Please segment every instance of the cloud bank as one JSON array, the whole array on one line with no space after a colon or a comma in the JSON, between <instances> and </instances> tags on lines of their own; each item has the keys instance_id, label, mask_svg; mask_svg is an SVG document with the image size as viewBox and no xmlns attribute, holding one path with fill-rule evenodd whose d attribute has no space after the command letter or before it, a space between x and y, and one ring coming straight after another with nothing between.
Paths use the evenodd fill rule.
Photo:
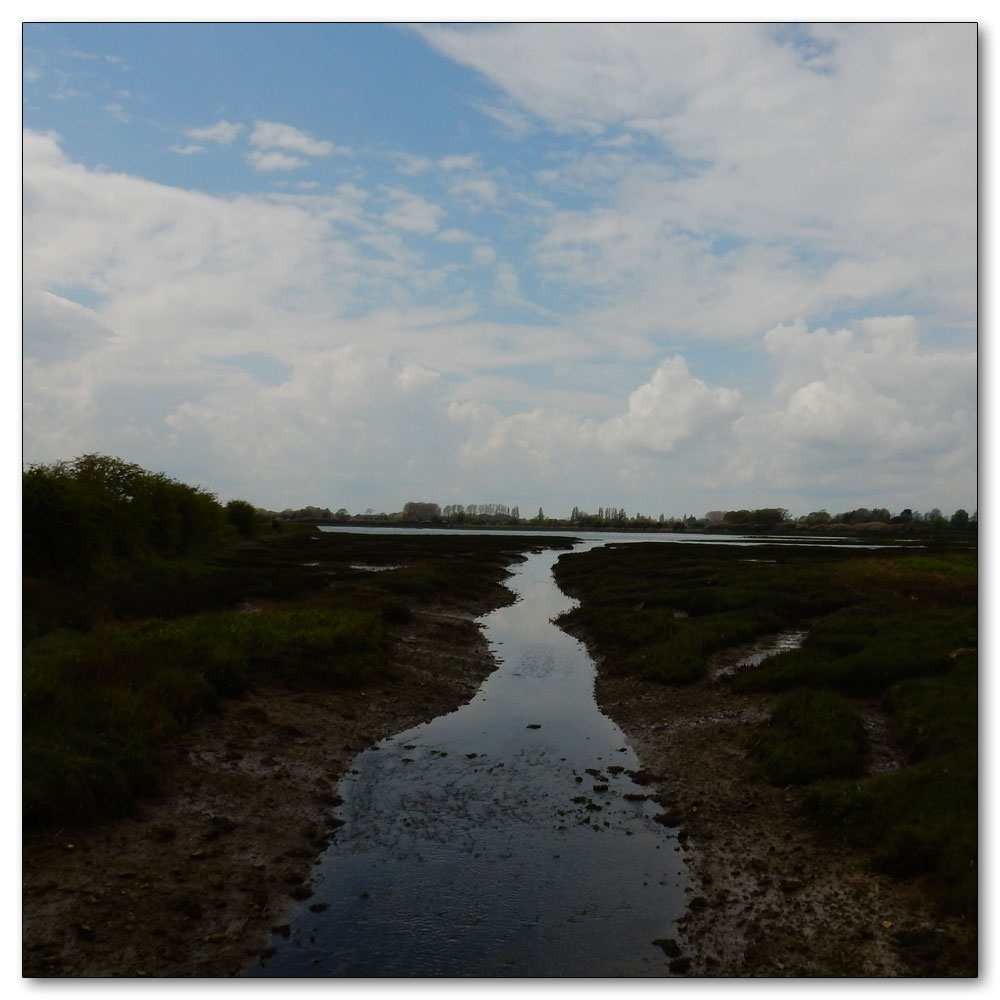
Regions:
<instances>
[{"instance_id":1,"label":"cloud bank","mask_svg":"<svg viewBox=\"0 0 1000 1000\"><path fill-rule=\"evenodd\" d=\"M227 154L261 178L259 189L220 195L83 164L53 131L28 130L24 134L24 451L28 461L50 461L97 449L265 506L398 510L408 500L507 503L559 513L611 504L656 516L738 507L976 508L976 31L969 25L859 25L782 29L751 25L495 25L418 28L428 50L473 72L492 96L474 93L466 103L500 138L431 156L406 150L352 150L329 136L263 117L184 126L171 140L187 161ZM278 181L299 174L313 185L296 191Z\"/></svg>"}]
</instances>

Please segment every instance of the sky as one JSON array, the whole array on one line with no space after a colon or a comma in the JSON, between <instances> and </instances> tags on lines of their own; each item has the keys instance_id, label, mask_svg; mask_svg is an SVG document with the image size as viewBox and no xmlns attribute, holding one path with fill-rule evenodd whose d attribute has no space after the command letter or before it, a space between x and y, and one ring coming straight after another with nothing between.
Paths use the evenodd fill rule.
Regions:
<instances>
[{"instance_id":1,"label":"sky","mask_svg":"<svg viewBox=\"0 0 1000 1000\"><path fill-rule=\"evenodd\" d=\"M23 30L23 461L46 463L98 451L273 511L310 505L393 513L409 501L516 504L525 516L615 507L656 517L760 506L835 513L862 507L977 510L977 26L973 23L27 23Z\"/></svg>"}]
</instances>

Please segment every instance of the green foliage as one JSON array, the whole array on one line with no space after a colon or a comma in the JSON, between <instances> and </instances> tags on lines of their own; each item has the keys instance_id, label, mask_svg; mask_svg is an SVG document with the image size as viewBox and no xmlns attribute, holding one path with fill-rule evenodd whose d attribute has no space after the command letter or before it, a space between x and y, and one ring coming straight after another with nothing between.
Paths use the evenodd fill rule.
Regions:
<instances>
[{"instance_id":1,"label":"green foliage","mask_svg":"<svg viewBox=\"0 0 1000 1000\"><path fill-rule=\"evenodd\" d=\"M130 560L151 555L174 555L193 551L218 537L225 523L222 509L211 494L114 458L94 454L48 466L34 465L22 474L23 569L26 575L94 572L116 560Z\"/></svg>"},{"instance_id":2,"label":"green foliage","mask_svg":"<svg viewBox=\"0 0 1000 1000\"><path fill-rule=\"evenodd\" d=\"M252 543L213 548L197 557L147 559L99 571L32 579L25 592L25 615L33 624L25 633L22 692L24 821L29 825L82 822L124 813L156 787L159 746L227 699L260 684L282 684L298 689L352 686L391 679L387 652L390 626L411 620L418 605L444 600L459 608L466 598L477 608L485 595L503 601L497 581L518 551L545 543L568 548L567 540L427 536L419 532L410 537L320 534L311 528L290 526L286 532L259 534ZM354 565L399 565L399 569L372 574ZM257 610L233 611L249 602L264 605ZM59 482L76 486L69 476Z\"/></svg>"},{"instance_id":3,"label":"green foliage","mask_svg":"<svg viewBox=\"0 0 1000 1000\"><path fill-rule=\"evenodd\" d=\"M233 499L227 503L225 509L228 522L233 525L241 536L250 537L257 531L257 518L256 511L252 504L242 500Z\"/></svg>"},{"instance_id":4,"label":"green foliage","mask_svg":"<svg viewBox=\"0 0 1000 1000\"><path fill-rule=\"evenodd\" d=\"M780 699L768 723L759 730L754 743L754 751L768 780L779 786L807 784L822 778L847 777L859 774L862 770L866 746L864 727L858 714L841 698L828 691L801 687Z\"/></svg>"},{"instance_id":5,"label":"green foliage","mask_svg":"<svg viewBox=\"0 0 1000 1000\"><path fill-rule=\"evenodd\" d=\"M822 782L806 792L801 810L824 834L868 849L875 869L895 877L928 879L945 910L975 916L978 891L978 797L976 747L970 746L859 782Z\"/></svg>"},{"instance_id":6,"label":"green foliage","mask_svg":"<svg viewBox=\"0 0 1000 1000\"><path fill-rule=\"evenodd\" d=\"M920 761L946 755L956 750L975 746L978 732L976 723L978 710L978 677L975 650L967 650L952 658L953 667L947 675L906 681L892 688L885 699L885 705L891 714L895 733L903 745L909 748L911 761Z\"/></svg>"},{"instance_id":7,"label":"green foliage","mask_svg":"<svg viewBox=\"0 0 1000 1000\"><path fill-rule=\"evenodd\" d=\"M975 608L934 607L908 602L893 605L878 604L849 608L827 616L817 623L801 648L782 652L735 676L731 683L736 691L784 691L801 684L828 688L852 695L880 695L895 684L908 679L946 673L950 668L949 654L956 648L975 641Z\"/></svg>"},{"instance_id":8,"label":"green foliage","mask_svg":"<svg viewBox=\"0 0 1000 1000\"><path fill-rule=\"evenodd\" d=\"M977 554L973 549L929 544L916 551L760 546L750 550L699 544L625 545L561 557L555 570L560 586L582 603L560 621L588 636L610 668L645 679L681 684L699 680L709 652L792 626L808 629L803 647L775 655L728 678L733 692L781 692L769 723L755 733L754 751L767 778L781 785L804 784L803 812L822 832L864 850L877 871L899 878L921 878L933 887L935 897L948 911L976 914L978 789ZM894 736L909 758L897 771L864 778L865 732L857 712L844 698L878 700L889 713Z\"/></svg>"},{"instance_id":9,"label":"green foliage","mask_svg":"<svg viewBox=\"0 0 1000 1000\"><path fill-rule=\"evenodd\" d=\"M607 547L561 557L554 571L560 587L581 600L581 605L560 618L560 623L591 636L616 670L667 683L690 683L704 676L707 657L712 653L802 621L846 603L848 596L830 584L828 571L812 556L778 547L755 547L752 562L744 548L720 545L635 543ZM842 557L833 551L828 559L835 561Z\"/></svg>"},{"instance_id":10,"label":"green foliage","mask_svg":"<svg viewBox=\"0 0 1000 1000\"><path fill-rule=\"evenodd\" d=\"M254 613L214 613L153 622L136 629L115 626L84 634L58 632L27 646L24 657L23 692L25 819L29 825L58 818L85 819L129 810L135 798L153 789L157 746L205 713L215 710L221 697L241 694L255 679L294 685L352 686L385 672L385 629L380 617L369 610L318 608L272 608Z\"/></svg>"}]
</instances>

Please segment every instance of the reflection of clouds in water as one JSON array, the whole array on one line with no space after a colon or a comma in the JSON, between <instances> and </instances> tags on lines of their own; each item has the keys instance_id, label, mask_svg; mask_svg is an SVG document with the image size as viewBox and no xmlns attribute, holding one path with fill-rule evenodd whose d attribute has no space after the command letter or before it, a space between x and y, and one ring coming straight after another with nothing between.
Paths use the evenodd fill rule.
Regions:
<instances>
[{"instance_id":1,"label":"reflection of clouds in water","mask_svg":"<svg viewBox=\"0 0 1000 1000\"><path fill-rule=\"evenodd\" d=\"M337 815L345 821L321 864L323 914L299 907L291 942L280 941L267 975L447 975L662 975L665 968L663 953L650 944L682 913L685 875L671 830L653 821L657 805L637 798L643 791L625 773L638 765L620 730L598 710L593 697L594 666L583 646L548 620L571 603L556 587L550 569L558 552L532 553L507 582L523 599L483 618L487 638L505 659L467 706L387 740L358 758L341 790L345 800Z\"/></svg>"}]
</instances>

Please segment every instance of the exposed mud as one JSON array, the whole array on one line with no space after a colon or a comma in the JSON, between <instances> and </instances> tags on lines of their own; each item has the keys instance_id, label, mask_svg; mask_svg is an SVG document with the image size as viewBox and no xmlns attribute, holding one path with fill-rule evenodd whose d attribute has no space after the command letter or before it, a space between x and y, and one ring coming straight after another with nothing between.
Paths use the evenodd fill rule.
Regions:
<instances>
[{"instance_id":1,"label":"exposed mud","mask_svg":"<svg viewBox=\"0 0 1000 1000\"><path fill-rule=\"evenodd\" d=\"M258 958L292 898L308 898L312 867L334 832L337 783L355 755L384 737L451 711L470 699L495 664L470 610L420 612L397 640L392 656L397 675L393 680L352 691L257 690L204 720L169 749L160 798L144 804L138 816L80 831L56 831L29 837L23 847L23 975L30 977L220 977L237 975Z\"/></svg>"},{"instance_id":2,"label":"exposed mud","mask_svg":"<svg viewBox=\"0 0 1000 1000\"><path fill-rule=\"evenodd\" d=\"M977 975L976 932L970 923L937 915L918 887L873 874L856 851L822 839L796 814L800 791L772 787L759 777L747 750L752 727L768 717L773 701L769 695L736 695L711 680L679 689L615 676L600 665L596 689L599 706L624 730L645 767L650 790L655 791L690 849L685 854L692 878L687 913L675 930L665 930L662 943L674 975L709 977L960 977ZM872 769L883 770L898 766L899 758L875 709L868 706L866 721L873 745Z\"/></svg>"},{"instance_id":3,"label":"exposed mud","mask_svg":"<svg viewBox=\"0 0 1000 1000\"><path fill-rule=\"evenodd\" d=\"M160 797L134 817L83 831L55 831L29 837L23 847L24 976L33 977L220 977L237 975L260 958L292 899L310 899L313 865L336 831L337 784L354 755L377 741L465 704L495 665L470 610L438 609L420 612L395 641L395 679L353 691L258 690L203 721L170 749ZM773 700L767 695L734 695L713 680L679 689L614 676L598 662L597 699L602 709L625 731L644 766L640 777L663 805L672 825L679 825L692 880L686 916L659 938L673 975L697 977L948 977L977 975L975 927L934 914L918 886L873 875L857 852L819 839L797 814L798 791L773 788L758 778L745 746L752 727L767 716ZM898 767L898 755L876 710L868 706L866 720L873 743L872 768Z\"/></svg>"}]
</instances>

